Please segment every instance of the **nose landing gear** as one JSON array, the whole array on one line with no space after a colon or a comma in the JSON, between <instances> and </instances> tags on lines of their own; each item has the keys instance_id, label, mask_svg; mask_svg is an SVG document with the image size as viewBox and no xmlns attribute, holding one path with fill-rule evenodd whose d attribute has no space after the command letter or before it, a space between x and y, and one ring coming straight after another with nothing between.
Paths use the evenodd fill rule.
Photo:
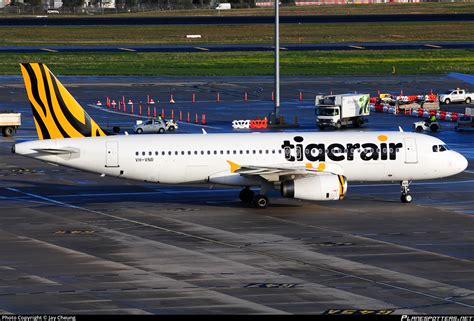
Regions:
<instances>
[{"instance_id":1,"label":"nose landing gear","mask_svg":"<svg viewBox=\"0 0 474 321\"><path fill-rule=\"evenodd\" d=\"M411 181L402 181L400 185L401 185L401 202L404 203L411 203L413 199L413 198L409 193L410 191L409 186L411 183Z\"/></svg>"}]
</instances>

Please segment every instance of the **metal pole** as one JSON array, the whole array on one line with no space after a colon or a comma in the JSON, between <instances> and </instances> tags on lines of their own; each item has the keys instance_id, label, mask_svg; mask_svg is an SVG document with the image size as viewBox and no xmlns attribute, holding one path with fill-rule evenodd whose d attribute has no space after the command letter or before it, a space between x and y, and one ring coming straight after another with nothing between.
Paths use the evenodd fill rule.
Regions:
<instances>
[{"instance_id":1,"label":"metal pole","mask_svg":"<svg viewBox=\"0 0 474 321\"><path fill-rule=\"evenodd\" d=\"M280 116L280 70L279 53L280 49L279 40L279 0L275 0L275 91L274 110L276 121L278 124Z\"/></svg>"}]
</instances>

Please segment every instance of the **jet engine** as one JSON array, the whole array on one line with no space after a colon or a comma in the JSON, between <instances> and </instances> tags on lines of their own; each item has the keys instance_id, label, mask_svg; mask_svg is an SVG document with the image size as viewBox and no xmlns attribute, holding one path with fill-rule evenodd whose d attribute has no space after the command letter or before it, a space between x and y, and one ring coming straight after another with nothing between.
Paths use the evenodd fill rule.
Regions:
<instances>
[{"instance_id":1,"label":"jet engine","mask_svg":"<svg viewBox=\"0 0 474 321\"><path fill-rule=\"evenodd\" d=\"M344 175L329 174L327 175L321 175L306 177L298 179L281 182L281 194L283 197L317 201L332 200L338 200L343 199L347 191L347 181Z\"/></svg>"}]
</instances>

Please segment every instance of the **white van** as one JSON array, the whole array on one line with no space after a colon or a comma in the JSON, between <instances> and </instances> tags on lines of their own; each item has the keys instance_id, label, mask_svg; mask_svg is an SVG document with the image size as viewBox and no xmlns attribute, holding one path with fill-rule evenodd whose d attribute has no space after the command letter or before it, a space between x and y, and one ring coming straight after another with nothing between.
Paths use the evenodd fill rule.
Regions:
<instances>
[{"instance_id":1,"label":"white van","mask_svg":"<svg viewBox=\"0 0 474 321\"><path fill-rule=\"evenodd\" d=\"M227 10L231 9L231 4L229 3L221 3L217 5L215 9L218 10Z\"/></svg>"}]
</instances>

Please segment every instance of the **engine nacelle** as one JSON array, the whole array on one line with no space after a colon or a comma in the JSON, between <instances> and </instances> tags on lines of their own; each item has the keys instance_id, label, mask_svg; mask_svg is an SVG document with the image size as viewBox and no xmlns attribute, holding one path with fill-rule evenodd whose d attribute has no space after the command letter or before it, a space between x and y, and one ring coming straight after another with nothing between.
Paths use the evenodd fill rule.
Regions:
<instances>
[{"instance_id":1,"label":"engine nacelle","mask_svg":"<svg viewBox=\"0 0 474 321\"><path fill-rule=\"evenodd\" d=\"M347 181L344 175L339 175L331 174L329 175L321 175L301 178L296 180L286 181L281 183L281 194L283 197L307 200L323 201L328 200L338 200L343 199L347 191Z\"/></svg>"}]
</instances>

